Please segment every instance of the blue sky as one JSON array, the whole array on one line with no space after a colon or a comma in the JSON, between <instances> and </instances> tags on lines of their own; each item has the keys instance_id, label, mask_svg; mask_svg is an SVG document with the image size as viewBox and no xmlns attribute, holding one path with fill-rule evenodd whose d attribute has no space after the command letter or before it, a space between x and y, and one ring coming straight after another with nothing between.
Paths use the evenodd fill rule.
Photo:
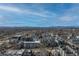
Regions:
<instances>
[{"instance_id":1,"label":"blue sky","mask_svg":"<svg viewBox=\"0 0 79 59\"><path fill-rule=\"evenodd\" d=\"M29 3L24 4L20 3L16 3L10 4L11 3L3 4L4 3L0 4L0 26L13 26L11 27L16 26L26 26L39 27L43 27L58 26L79 26L79 4L66 4L68 3L62 4L58 4L54 3L46 4L47 3L43 4L37 4L39 3L35 4L27 4Z\"/></svg>"}]
</instances>

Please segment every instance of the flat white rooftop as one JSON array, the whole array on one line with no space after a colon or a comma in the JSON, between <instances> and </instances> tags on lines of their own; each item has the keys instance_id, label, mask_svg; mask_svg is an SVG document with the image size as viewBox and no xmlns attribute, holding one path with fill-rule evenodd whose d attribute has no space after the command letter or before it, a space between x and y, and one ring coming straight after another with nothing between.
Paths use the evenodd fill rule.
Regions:
<instances>
[{"instance_id":1,"label":"flat white rooftop","mask_svg":"<svg viewBox=\"0 0 79 59\"><path fill-rule=\"evenodd\" d=\"M16 36L12 36L15 37L21 37L23 35L14 35Z\"/></svg>"},{"instance_id":2,"label":"flat white rooftop","mask_svg":"<svg viewBox=\"0 0 79 59\"><path fill-rule=\"evenodd\" d=\"M40 43L40 41L24 41L24 43Z\"/></svg>"}]
</instances>

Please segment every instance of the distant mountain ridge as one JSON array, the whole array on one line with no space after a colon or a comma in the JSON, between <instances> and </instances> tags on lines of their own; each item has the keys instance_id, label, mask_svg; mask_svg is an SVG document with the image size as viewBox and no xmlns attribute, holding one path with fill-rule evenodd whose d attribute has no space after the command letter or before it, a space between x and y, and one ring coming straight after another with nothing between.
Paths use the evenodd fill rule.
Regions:
<instances>
[{"instance_id":1,"label":"distant mountain ridge","mask_svg":"<svg viewBox=\"0 0 79 59\"><path fill-rule=\"evenodd\" d=\"M7 26L9 27L4 26L0 26L0 29L79 29L79 26L58 26L46 27L32 27L28 26L20 27L11 27Z\"/></svg>"}]
</instances>

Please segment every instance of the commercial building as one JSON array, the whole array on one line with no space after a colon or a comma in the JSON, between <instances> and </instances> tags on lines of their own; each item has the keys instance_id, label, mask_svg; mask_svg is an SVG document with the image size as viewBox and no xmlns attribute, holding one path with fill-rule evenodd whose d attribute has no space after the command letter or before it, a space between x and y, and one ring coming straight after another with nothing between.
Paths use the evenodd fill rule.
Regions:
<instances>
[{"instance_id":1,"label":"commercial building","mask_svg":"<svg viewBox=\"0 0 79 59\"><path fill-rule=\"evenodd\" d=\"M24 37L20 35L17 35L11 38L10 39L10 43L16 44L18 48L35 48L39 46L40 46L40 41L35 39L36 38L28 37Z\"/></svg>"}]
</instances>

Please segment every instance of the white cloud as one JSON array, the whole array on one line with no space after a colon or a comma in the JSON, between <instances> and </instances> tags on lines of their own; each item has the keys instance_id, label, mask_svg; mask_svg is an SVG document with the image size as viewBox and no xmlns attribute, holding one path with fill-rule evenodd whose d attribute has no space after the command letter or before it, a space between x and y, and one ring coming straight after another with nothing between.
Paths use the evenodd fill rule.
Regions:
<instances>
[{"instance_id":1,"label":"white cloud","mask_svg":"<svg viewBox=\"0 0 79 59\"><path fill-rule=\"evenodd\" d=\"M43 9L39 10L35 10L29 9L28 8L24 9L18 7L6 6L0 6L0 10L4 10L2 12L4 11L5 13L7 11L11 13L6 15L0 16L0 24L8 23L10 21L8 20L12 18L10 17L14 15L10 14L12 13L16 14L14 13L22 15L23 17L23 15L26 16L33 17L31 16L35 17L34 16L36 17L32 20L29 21L38 22L47 23L48 19L49 18L51 18L57 15L54 13L52 13ZM40 17L40 21L39 19ZM6 16L6 17L5 18L5 16ZM18 20L18 19L17 18L17 20ZM18 23L19 23L19 22L18 21ZM12 24L12 23L11 22L11 24Z\"/></svg>"},{"instance_id":2,"label":"white cloud","mask_svg":"<svg viewBox=\"0 0 79 59\"><path fill-rule=\"evenodd\" d=\"M69 22L78 20L79 18L78 14L79 16L79 7L78 6L76 7L77 6L73 7L69 9L68 8L65 12L64 10L63 16L62 14L59 18L60 22L61 21Z\"/></svg>"},{"instance_id":3,"label":"white cloud","mask_svg":"<svg viewBox=\"0 0 79 59\"><path fill-rule=\"evenodd\" d=\"M31 9L26 8L28 9L23 9L18 7L6 6L0 6L0 10L8 11L13 13L16 12L14 13L19 13L24 14L37 16L44 17L52 17L57 15L54 13L51 14L51 12L44 10L39 11L41 10L35 10L35 11Z\"/></svg>"},{"instance_id":4,"label":"white cloud","mask_svg":"<svg viewBox=\"0 0 79 59\"><path fill-rule=\"evenodd\" d=\"M27 14L38 16L43 17L48 17L48 15L40 12L31 11L29 10L25 10L24 13Z\"/></svg>"},{"instance_id":5,"label":"white cloud","mask_svg":"<svg viewBox=\"0 0 79 59\"><path fill-rule=\"evenodd\" d=\"M6 6L0 6L0 10L2 10L14 12L20 12L22 11L18 8Z\"/></svg>"},{"instance_id":6,"label":"white cloud","mask_svg":"<svg viewBox=\"0 0 79 59\"><path fill-rule=\"evenodd\" d=\"M75 16L63 16L59 18L61 21L67 21L68 22L76 20L77 17Z\"/></svg>"}]
</instances>

